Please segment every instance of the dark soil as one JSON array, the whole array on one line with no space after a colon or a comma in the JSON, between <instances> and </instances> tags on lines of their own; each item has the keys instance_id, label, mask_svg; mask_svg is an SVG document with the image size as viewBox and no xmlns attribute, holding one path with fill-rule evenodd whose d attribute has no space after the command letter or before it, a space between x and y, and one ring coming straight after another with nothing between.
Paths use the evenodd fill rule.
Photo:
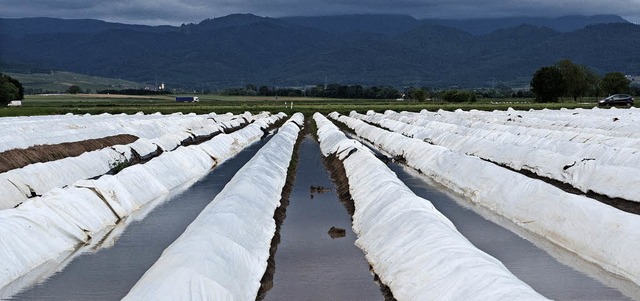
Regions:
<instances>
[{"instance_id":1,"label":"dark soil","mask_svg":"<svg viewBox=\"0 0 640 301\"><path fill-rule=\"evenodd\" d=\"M321 194L326 192L330 192L331 190L332 189L322 186L310 186L310 193L316 193Z\"/></svg>"},{"instance_id":2,"label":"dark soil","mask_svg":"<svg viewBox=\"0 0 640 301\"><path fill-rule=\"evenodd\" d=\"M332 180L336 187L336 191L340 201L350 215L352 222L355 211L355 204L349 190L349 184L344 167L342 163L335 154L323 158L323 162L329 173ZM370 272L374 275L374 280L379 286L382 294L386 301L396 301L391 290L388 286L381 282L378 276L370 265ZM334 122L340 129L340 126L344 127L345 125L339 122Z\"/></svg>"},{"instance_id":3,"label":"dark soil","mask_svg":"<svg viewBox=\"0 0 640 301\"><path fill-rule=\"evenodd\" d=\"M4 172L40 162L46 162L63 159L69 157L73 157L78 156L86 152L98 150L107 147L132 143L138 139L136 136L125 134L95 139L90 139L81 141L64 143L47 145L38 145L23 149L14 149L5 151L0 153L0 172Z\"/></svg>"},{"instance_id":4,"label":"dark soil","mask_svg":"<svg viewBox=\"0 0 640 301\"><path fill-rule=\"evenodd\" d=\"M281 240L280 232L281 226L286 217L286 210L289 203L289 198L294 185L297 166L299 158L299 151L300 145L306 134L305 128L302 128L299 133L296 141L294 147L292 158L289 165L285 184L280 201L280 206L274 211L274 219L276 223L276 230L271 242L270 255L267 268L261 280L261 286L257 295L256 300L263 300L268 292L273 286L273 280L276 268L275 261L275 255L279 244ZM283 122L279 122L278 125L282 125Z\"/></svg>"},{"instance_id":5,"label":"dark soil","mask_svg":"<svg viewBox=\"0 0 640 301\"><path fill-rule=\"evenodd\" d=\"M338 238L342 238L346 236L346 229L341 228L332 226L327 232L332 239Z\"/></svg>"},{"instance_id":6,"label":"dark soil","mask_svg":"<svg viewBox=\"0 0 640 301\"><path fill-rule=\"evenodd\" d=\"M556 180L540 176L528 170L520 169L522 170L517 170L505 165L490 161L483 160L521 174L533 179L541 180L558 188L568 193L584 196L608 205L623 211L634 214L640 214L640 203L619 198L613 198L591 191L585 193L569 184Z\"/></svg>"},{"instance_id":7,"label":"dark soil","mask_svg":"<svg viewBox=\"0 0 640 301\"><path fill-rule=\"evenodd\" d=\"M517 170L503 164L480 158L480 159L521 174L533 179L541 180L558 188L568 193L584 196L608 205L620 210L630 213L636 214L640 214L640 203L620 198L613 198L591 191L583 192L569 184L553 179L537 175L533 172L523 169ZM407 162L401 156L392 158L395 161L404 164ZM366 121L362 121L368 124L374 126L387 130L390 130L388 128L372 123ZM563 169L571 168L574 165L566 165ZM592 158L587 158L586 160L595 160ZM426 142L433 145L433 143L425 141Z\"/></svg>"}]
</instances>

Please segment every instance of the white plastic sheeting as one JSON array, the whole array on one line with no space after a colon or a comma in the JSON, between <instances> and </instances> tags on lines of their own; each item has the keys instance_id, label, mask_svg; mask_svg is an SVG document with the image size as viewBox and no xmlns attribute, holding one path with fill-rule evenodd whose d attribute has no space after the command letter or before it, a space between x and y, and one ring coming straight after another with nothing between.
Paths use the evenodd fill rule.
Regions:
<instances>
[{"instance_id":1,"label":"white plastic sheeting","mask_svg":"<svg viewBox=\"0 0 640 301\"><path fill-rule=\"evenodd\" d=\"M12 183L6 179L4 175L0 174L0 209L12 208L19 204L22 200L26 198L25 193Z\"/></svg>"},{"instance_id":2,"label":"white plastic sheeting","mask_svg":"<svg viewBox=\"0 0 640 301\"><path fill-rule=\"evenodd\" d=\"M260 286L260 281L266 269L270 245L276 226L273 217L274 211L278 207L295 143L300 129L292 120L302 122L303 116L297 112L262 149L244 166L215 198L188 227L180 237L166 249L158 260L137 283L123 300L255 300Z\"/></svg>"},{"instance_id":3,"label":"white plastic sheeting","mask_svg":"<svg viewBox=\"0 0 640 301\"><path fill-rule=\"evenodd\" d=\"M171 152L167 152L145 163L126 168L114 176L105 176L95 180L82 180L67 188L55 189L40 197L30 199L18 207L0 211L0 280L0 287L4 287L36 267L56 258L61 254L74 250L78 244L86 242L92 235L113 225L121 218L157 198L167 194L170 190L186 182L203 176L219 162L224 161L226 157L212 157L205 150L211 145L215 145L218 140L233 141L226 152L219 152L221 156L233 155L247 145L260 139L263 133L259 125L253 125L230 134L221 134L202 144L181 147ZM265 118L261 124L265 126L273 123L285 115L279 114Z\"/></svg>"},{"instance_id":4,"label":"white plastic sheeting","mask_svg":"<svg viewBox=\"0 0 640 301\"><path fill-rule=\"evenodd\" d=\"M537 148L536 145L515 144L516 136L513 140L503 139L499 142L483 138L479 135L477 130L470 129L465 134L457 134L462 131L452 131L440 129L436 125L426 126L416 126L388 118L381 114L374 114L364 115L353 112L349 116L382 126L392 131L451 149L460 152L471 155L518 170L528 170L540 176L566 183L584 192L592 191L613 198L621 198L632 201L640 202L640 166L614 166L600 163L597 157L586 158L573 155L564 155L544 149Z\"/></svg>"},{"instance_id":5,"label":"white plastic sheeting","mask_svg":"<svg viewBox=\"0 0 640 301\"><path fill-rule=\"evenodd\" d=\"M552 126L546 126L545 122L531 118L526 114L513 111L505 111L482 112L474 110L468 112L460 110L449 112L441 110L434 112L424 110L419 113L424 118L444 123L463 125L469 128L476 128L507 131L516 134L545 138L561 141L569 141L581 143L607 145L613 147L620 147L640 149L640 133L632 132L618 132L607 129L609 124L618 124L620 120L614 121L619 117L611 117L605 120L593 121L586 116L581 116L583 123L593 123L597 128L590 127L578 128L573 127L567 122L558 122ZM545 114L551 110L541 110L539 114ZM525 119L533 119L523 124ZM607 110L596 110L603 113ZM634 112L640 112L640 110L634 110ZM632 124L627 120L626 124Z\"/></svg>"},{"instance_id":6,"label":"white plastic sheeting","mask_svg":"<svg viewBox=\"0 0 640 301\"><path fill-rule=\"evenodd\" d=\"M567 139L579 141L583 138L580 134L636 139L640 138L640 128L637 122L640 117L640 110L634 108L629 110L604 110L595 108L589 110L581 109L569 110L565 109L557 110L547 110L549 109L522 111L510 109L505 111L497 110L489 112L475 110L465 111L459 109L453 112L439 110L435 112L422 111L421 113L439 115L442 119L465 117L468 123L475 122L488 123L492 125L510 125L539 130L535 132L542 133L546 131L560 131L560 133L553 134ZM570 133L578 135L572 137Z\"/></svg>"},{"instance_id":7,"label":"white plastic sheeting","mask_svg":"<svg viewBox=\"0 0 640 301\"><path fill-rule=\"evenodd\" d=\"M130 212L141 207L152 200L187 181L204 175L212 168L240 151L248 145L258 140L263 134L262 130L286 115L279 114L261 119L257 122L230 134L220 134L203 143L186 147L181 147L171 152L166 152L144 164L134 165L124 169L114 176L104 176L97 180L80 181L74 185L81 187L93 188L105 199L116 212ZM213 148L217 152L211 152Z\"/></svg>"},{"instance_id":8,"label":"white plastic sheeting","mask_svg":"<svg viewBox=\"0 0 640 301\"><path fill-rule=\"evenodd\" d=\"M46 196L32 200L15 209L0 211L0 276L0 288L34 268L50 260L57 258L61 252L71 250L77 245L90 239L90 234L116 222L117 218L104 204L100 198L87 189L70 188L72 189L57 189L52 191Z\"/></svg>"},{"instance_id":9,"label":"white plastic sheeting","mask_svg":"<svg viewBox=\"0 0 640 301\"><path fill-rule=\"evenodd\" d=\"M487 121L473 121L473 116L468 116L464 111L431 113L423 110L420 114L408 112L396 113L392 111L385 111L384 118L391 119L418 126L470 136L487 139L501 143L509 143L525 146L534 147L558 153L567 156L575 156L585 158L597 158L603 165L628 166L640 166L640 152L638 152L638 141L626 138L619 139L595 134L586 129L579 133L574 132L567 128L560 130L544 130L516 125L512 122L497 123L489 117L497 113L485 113ZM518 120L520 115L508 115L505 119ZM371 118L379 118L371 111ZM597 110L601 112L605 110Z\"/></svg>"},{"instance_id":10,"label":"white plastic sheeting","mask_svg":"<svg viewBox=\"0 0 640 301\"><path fill-rule=\"evenodd\" d=\"M38 195L42 195L54 188L66 186L80 179L87 179L107 173L117 162L124 162L130 159L125 157L120 153L111 148L107 148L97 151L87 152L77 157L73 157L42 163L31 164L24 167L8 171L4 173L0 173L0 191L5 192L13 191L17 189L20 193L0 193L0 210L11 208L25 201L33 194Z\"/></svg>"},{"instance_id":11,"label":"white plastic sheeting","mask_svg":"<svg viewBox=\"0 0 640 301\"><path fill-rule=\"evenodd\" d=\"M133 151L143 159L148 159L159 154L159 151L171 151L180 146L183 141L196 137L209 137L222 132L224 128L234 128L240 126L246 120L259 122L261 126L266 127L265 121L260 120L270 116L266 112L255 116L245 112L239 121L237 116L230 116L228 120L217 123L209 121L197 130L197 134L193 133L188 129L174 133L168 133L156 138L141 138L127 145L120 145L99 150L85 153L77 157L71 157L43 163L32 164L25 167L13 170L0 174L0 210L12 208L23 202L33 195L42 195L54 188L70 185L76 181L96 177L106 173L119 164L129 162Z\"/></svg>"},{"instance_id":12,"label":"white plastic sheeting","mask_svg":"<svg viewBox=\"0 0 640 301\"><path fill-rule=\"evenodd\" d=\"M324 156L335 154L343 163L349 183L349 189L355 204L355 212L353 218L353 228L358 236L356 243L364 252L367 259L384 284L389 286L396 299L401 300L547 300L516 277L496 259L478 249L456 230L455 226L428 201L417 196L365 147L349 139L324 117L317 113L313 116L318 125L318 134Z\"/></svg>"},{"instance_id":13,"label":"white plastic sheeting","mask_svg":"<svg viewBox=\"0 0 640 301\"><path fill-rule=\"evenodd\" d=\"M92 139L121 134L130 134L143 138L155 138L166 134L199 129L214 123L227 122L237 118L232 115L203 115L175 113L170 115L163 115L159 113L147 115L142 114L128 115L124 114L114 115L109 114L91 115L71 115L12 117L0 118L0 125L4 130L0 135L0 152L15 148L25 148L36 145L54 144Z\"/></svg>"},{"instance_id":14,"label":"white plastic sheeting","mask_svg":"<svg viewBox=\"0 0 640 301\"><path fill-rule=\"evenodd\" d=\"M592 109L531 110L525 111L510 109L506 111L494 111L489 114L480 111L468 112L457 112L466 115L476 115L478 119L483 119L490 116L495 120L500 120L507 121L509 115L513 117L520 115L520 118L513 118L509 123L514 123L529 127L545 129L565 130L569 129L578 133L586 133L617 137L633 138L637 139L640 138L640 110L636 108L632 108L627 110L610 110L596 108Z\"/></svg>"},{"instance_id":15,"label":"white plastic sheeting","mask_svg":"<svg viewBox=\"0 0 640 301\"><path fill-rule=\"evenodd\" d=\"M608 271L640 284L640 240L633 238L640 237L640 216L624 212L594 200L585 197L567 193L551 185L539 180L535 180L472 156L468 156L439 146L435 146L414 138L410 138L372 126L353 118L332 113L332 118L337 118L356 131L356 133L392 155L404 156L407 164L462 195L472 202L480 205L512 221L523 228L537 234L555 244L568 250Z\"/></svg>"}]
</instances>

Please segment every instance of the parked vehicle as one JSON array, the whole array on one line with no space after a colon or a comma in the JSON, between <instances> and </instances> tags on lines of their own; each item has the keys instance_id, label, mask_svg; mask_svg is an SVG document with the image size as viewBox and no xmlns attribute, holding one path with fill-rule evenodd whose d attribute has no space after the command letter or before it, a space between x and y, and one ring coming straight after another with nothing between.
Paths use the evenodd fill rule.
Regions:
<instances>
[{"instance_id":1,"label":"parked vehicle","mask_svg":"<svg viewBox=\"0 0 640 301\"><path fill-rule=\"evenodd\" d=\"M598 105L601 106L606 106L621 105L632 106L634 103L634 99L632 96L625 94L615 94L601 100L599 100Z\"/></svg>"},{"instance_id":2,"label":"parked vehicle","mask_svg":"<svg viewBox=\"0 0 640 301\"><path fill-rule=\"evenodd\" d=\"M179 96L177 97L176 98L176 102L199 102L199 98L198 97L188 96Z\"/></svg>"}]
</instances>

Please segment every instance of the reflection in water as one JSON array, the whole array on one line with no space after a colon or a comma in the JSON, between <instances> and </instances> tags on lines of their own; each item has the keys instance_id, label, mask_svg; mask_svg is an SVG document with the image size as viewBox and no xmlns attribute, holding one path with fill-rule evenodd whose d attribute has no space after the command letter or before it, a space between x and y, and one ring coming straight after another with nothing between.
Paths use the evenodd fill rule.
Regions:
<instances>
[{"instance_id":1,"label":"reflection in water","mask_svg":"<svg viewBox=\"0 0 640 301\"><path fill-rule=\"evenodd\" d=\"M549 242L545 239L522 229L509 220L467 200L411 168L389 160L388 165L407 186L416 194L430 201L442 213L455 224L456 228L475 246L499 260L516 276L546 297L557 300L640 300L640 288L632 282L614 275L568 251ZM368 142L348 133L349 138L358 140L368 146L373 152L382 157L387 156L373 147Z\"/></svg>"},{"instance_id":2,"label":"reflection in water","mask_svg":"<svg viewBox=\"0 0 640 301\"><path fill-rule=\"evenodd\" d=\"M321 186L310 186L310 193L314 193L321 194L326 192L330 192L331 190L332 189L327 187Z\"/></svg>"},{"instance_id":3,"label":"reflection in water","mask_svg":"<svg viewBox=\"0 0 640 301\"><path fill-rule=\"evenodd\" d=\"M272 288L266 295L264 300L383 300L379 287L374 281L362 252L354 245L355 235L351 230L350 218L345 209L339 201L333 185L323 164L318 144L307 137L300 146L300 158L297 169L295 182L287 212L287 216L280 231L281 239L275 257L276 269ZM345 229L343 239L334 239L327 235L327 229L333 227ZM319 189L324 193L316 193L312 200L309 195L310 187L323 187L327 189Z\"/></svg>"},{"instance_id":4,"label":"reflection in water","mask_svg":"<svg viewBox=\"0 0 640 301\"><path fill-rule=\"evenodd\" d=\"M159 257L164 249L176 239L234 175L255 153L267 140L263 140L250 146L233 158L229 159L206 176L195 183L188 183L173 191L171 195L156 200L121 221L106 237L99 239L94 238L93 242L100 245L87 245L58 262L49 265L37 276L22 283L21 287L32 285L40 279L42 283L12 297L16 300L114 300L121 299L147 270ZM15 294L17 289L10 293Z\"/></svg>"},{"instance_id":5,"label":"reflection in water","mask_svg":"<svg viewBox=\"0 0 640 301\"><path fill-rule=\"evenodd\" d=\"M162 251L182 233L186 227L264 143L255 144L217 168L207 176L190 187L191 183L141 209L101 235L96 235L90 243L53 261L39 267L0 292L0 298L5 298L48 277L43 283L14 296L15 300L114 300L122 298L142 275L157 259ZM322 162L317 144L306 137L301 146L296 179L281 232L282 239L276 254L276 271L273 288L264 300L382 300L379 289L368 272L368 265L361 252L354 244L355 236L352 231L349 216L340 203ZM639 288L632 283L622 280L531 234L523 231L508 221L458 197L409 168L391 163L390 168L417 194L431 201L437 209L451 219L461 233L480 249L497 258L513 273L546 297L558 300L629 300L614 288L640 301ZM335 239L330 233L342 230L343 239Z\"/></svg>"},{"instance_id":6,"label":"reflection in water","mask_svg":"<svg viewBox=\"0 0 640 301\"><path fill-rule=\"evenodd\" d=\"M331 191L331 189L323 186L310 186L310 197L312 200L315 196L315 194L320 194Z\"/></svg>"},{"instance_id":7,"label":"reflection in water","mask_svg":"<svg viewBox=\"0 0 640 301\"><path fill-rule=\"evenodd\" d=\"M467 201L412 169L398 164L388 165L407 186L418 195L431 201L435 207L454 223L458 230L477 247L499 260L516 276L546 297L557 300L629 300L629 296L636 300L640 300L637 286L627 281L616 278L610 274L582 260L577 256L547 242L543 239L524 231L511 222ZM599 270L600 275L592 273L595 269ZM626 296L616 289L622 290ZM602 278L607 273L608 277Z\"/></svg>"}]
</instances>

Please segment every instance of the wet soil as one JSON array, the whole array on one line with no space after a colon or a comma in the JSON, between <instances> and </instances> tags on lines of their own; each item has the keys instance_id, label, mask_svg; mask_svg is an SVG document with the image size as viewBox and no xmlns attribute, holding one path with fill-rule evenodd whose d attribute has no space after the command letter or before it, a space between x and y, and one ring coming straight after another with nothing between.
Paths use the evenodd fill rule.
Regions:
<instances>
[{"instance_id":1,"label":"wet soil","mask_svg":"<svg viewBox=\"0 0 640 301\"><path fill-rule=\"evenodd\" d=\"M636 214L640 214L640 203L619 198L613 198L592 191L588 191L585 193L569 184L553 179L541 176L535 173L525 169L517 170L506 165L486 160L486 161L526 176L533 179L541 180L562 190L568 193L584 196L590 199L595 200L626 212Z\"/></svg>"},{"instance_id":2,"label":"wet soil","mask_svg":"<svg viewBox=\"0 0 640 301\"><path fill-rule=\"evenodd\" d=\"M105 238L107 248L99 248L95 250L87 250L69 263L54 275L42 280L39 284L13 296L10 300L118 300L125 296L131 288L146 271L160 256L163 250L171 244L222 189L235 174L269 139L265 139L252 145L214 169L209 174L181 192L169 198L154 208L142 208L152 210L141 220L135 220L135 216L123 222L128 223L127 228L116 231L118 235Z\"/></svg>"},{"instance_id":3,"label":"wet soil","mask_svg":"<svg viewBox=\"0 0 640 301\"><path fill-rule=\"evenodd\" d=\"M544 238L524 231L509 221L459 196L415 170L399 162L393 160L353 134L344 124L334 121L351 138L362 142L381 158L414 193L432 202L435 207L455 224L458 230L478 248L499 260L516 276L546 297L557 300L640 300L640 288L635 285L583 260L576 255L549 243Z\"/></svg>"},{"instance_id":4,"label":"wet soil","mask_svg":"<svg viewBox=\"0 0 640 301\"><path fill-rule=\"evenodd\" d=\"M369 266L362 252L353 244L356 238L351 229L350 216L339 201L332 182L323 164L318 144L307 136L300 146L300 156L295 182L287 211L287 216L280 232L281 240L275 257L276 269L272 288L263 300L384 300L369 270ZM345 238L333 239L326 233L332 226L345 229ZM314 198L309 197L311 186L329 188L329 190L323 189L323 193L314 193Z\"/></svg>"},{"instance_id":5,"label":"wet soil","mask_svg":"<svg viewBox=\"0 0 640 301\"><path fill-rule=\"evenodd\" d=\"M518 170L501 163L491 161L486 159L480 158L485 161L495 164L502 167L521 174L533 179L541 180L562 190L568 193L585 196L586 197L600 202L629 213L640 214L640 203L633 201L620 198L614 198L591 191L584 192L567 183L558 180L545 177L525 169ZM391 130L389 128L363 120L360 120L370 125L387 130ZM568 165L564 167L565 170L572 167L574 165ZM343 131L345 127L351 132L351 130L343 124ZM431 142L424 141L434 145L436 145ZM595 160L593 159L584 159L587 160Z\"/></svg>"},{"instance_id":6,"label":"wet soil","mask_svg":"<svg viewBox=\"0 0 640 301\"><path fill-rule=\"evenodd\" d=\"M46 162L63 159L69 157L76 157L86 152L98 150L109 146L127 144L137 141L138 137L126 134L124 134L95 139L90 139L81 141L47 145L38 145L23 149L14 149L0 152L0 172L5 172L9 170L20 168L30 164Z\"/></svg>"},{"instance_id":7,"label":"wet soil","mask_svg":"<svg viewBox=\"0 0 640 301\"><path fill-rule=\"evenodd\" d=\"M295 143L291 160L288 167L286 181L282 191L282 195L280 201L280 206L274 211L274 219L276 226L275 232L271 242L270 250L270 256L268 259L267 268L261 280L261 285L256 297L256 300L263 300L267 293L273 286L273 278L276 270L275 255L281 240L280 231L282 224L286 217L286 211L289 204L289 200L295 181L295 177L299 160L299 156L300 144L301 144L306 132L304 128L302 128Z\"/></svg>"},{"instance_id":8,"label":"wet soil","mask_svg":"<svg viewBox=\"0 0 640 301\"><path fill-rule=\"evenodd\" d=\"M603 283L576 269L580 269L582 262L577 259L561 262L539 246L491 220L487 219L473 210L479 210L470 204L465 204L463 199L458 198L445 188L434 182L430 182L428 178L409 168L397 163L392 163L388 165L408 187L418 195L432 202L437 209L453 222L458 230L477 247L499 260L515 275L547 298L559 300L632 300L619 291ZM532 235L528 239L536 239Z\"/></svg>"}]
</instances>

